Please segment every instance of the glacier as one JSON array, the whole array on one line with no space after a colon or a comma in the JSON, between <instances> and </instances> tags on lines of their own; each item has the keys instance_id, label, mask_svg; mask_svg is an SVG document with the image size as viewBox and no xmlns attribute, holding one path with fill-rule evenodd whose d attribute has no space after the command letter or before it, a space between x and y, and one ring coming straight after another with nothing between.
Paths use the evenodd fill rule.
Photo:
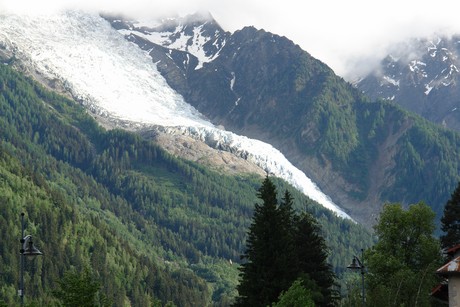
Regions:
<instances>
[{"instance_id":1,"label":"glacier","mask_svg":"<svg viewBox=\"0 0 460 307\"><path fill-rule=\"evenodd\" d=\"M0 14L0 47L10 52L26 67L35 71L48 80L58 80L72 96L92 111L111 120L131 123L131 127L159 127L166 133L187 135L204 142L212 147L227 151L256 164L269 174L282 178L306 195L343 218L354 220L338 206L326 195L305 174L290 163L281 152L269 144L232 133L216 127L169 86L148 54L135 45L129 42L104 19L97 14L80 11L65 11L51 14Z\"/></svg>"}]
</instances>

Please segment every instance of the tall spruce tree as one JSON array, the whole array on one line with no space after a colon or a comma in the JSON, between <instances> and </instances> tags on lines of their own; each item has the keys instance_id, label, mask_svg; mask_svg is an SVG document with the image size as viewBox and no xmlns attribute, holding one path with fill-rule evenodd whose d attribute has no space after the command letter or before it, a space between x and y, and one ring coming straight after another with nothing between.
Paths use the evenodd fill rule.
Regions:
<instances>
[{"instance_id":1,"label":"tall spruce tree","mask_svg":"<svg viewBox=\"0 0 460 307\"><path fill-rule=\"evenodd\" d=\"M245 252L241 257L245 262L241 264L240 271L241 281L237 288L239 293L235 306L266 306L277 300L278 297L282 290L279 285L279 269L277 265L278 260L282 253L281 244L282 240L281 236L281 222L277 202L277 194L276 187L267 176L258 191L258 198L262 200L263 204L255 204L252 223L249 228Z\"/></svg>"},{"instance_id":2,"label":"tall spruce tree","mask_svg":"<svg viewBox=\"0 0 460 307\"><path fill-rule=\"evenodd\" d=\"M257 194L264 203L255 205L253 221L249 228L245 254L241 257L244 261L240 268L240 283L237 288L239 295L236 300L235 306L268 306L277 301L280 294L288 289L296 279L300 278L304 279L305 286L313 281L315 290L320 289L321 295L315 295L315 304L319 306L329 306L333 303L332 288L335 276L331 268L327 263L327 250L325 242L320 233L320 228L312 216L307 214L300 216L296 214L293 208L293 199L290 193L286 191L280 205L278 205L276 187L267 176Z\"/></svg>"},{"instance_id":3,"label":"tall spruce tree","mask_svg":"<svg viewBox=\"0 0 460 307\"><path fill-rule=\"evenodd\" d=\"M332 306L337 296L334 290L335 280L335 275L330 264L327 262L328 254L328 249L325 241L321 234L321 229L315 218L310 213L305 213L297 220L296 227L295 245L296 247L296 255L298 266L297 270L308 276L313 281L314 281L320 290L321 296L314 296L316 306Z\"/></svg>"},{"instance_id":4,"label":"tall spruce tree","mask_svg":"<svg viewBox=\"0 0 460 307\"><path fill-rule=\"evenodd\" d=\"M293 202L294 200L290 192L286 190L279 207L279 217L281 222L280 229L283 240L281 243L282 252L278 260L279 270L281 270L284 278L278 282L283 290L289 289L293 281L297 278L299 263L296 253L295 239L296 235L296 224L298 220L298 216L293 208Z\"/></svg>"},{"instance_id":5,"label":"tall spruce tree","mask_svg":"<svg viewBox=\"0 0 460 307\"><path fill-rule=\"evenodd\" d=\"M444 208L443 216L441 219L441 228L444 233L440 238L442 247L443 248L447 249L460 244L460 181L451 196L451 197L447 202Z\"/></svg>"}]
</instances>

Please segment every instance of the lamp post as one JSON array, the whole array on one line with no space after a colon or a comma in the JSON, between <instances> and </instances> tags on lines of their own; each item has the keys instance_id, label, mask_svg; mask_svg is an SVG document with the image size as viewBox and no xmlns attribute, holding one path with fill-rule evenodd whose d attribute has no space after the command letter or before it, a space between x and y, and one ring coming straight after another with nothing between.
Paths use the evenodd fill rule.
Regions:
<instances>
[{"instance_id":1,"label":"lamp post","mask_svg":"<svg viewBox=\"0 0 460 307\"><path fill-rule=\"evenodd\" d=\"M33 245L32 236L30 235L24 236L24 213L21 213L21 237L20 241L21 245L20 254L20 288L18 292L20 299L20 305L23 306L24 304L24 260L26 256L32 259L39 255L43 254Z\"/></svg>"},{"instance_id":2,"label":"lamp post","mask_svg":"<svg viewBox=\"0 0 460 307\"><path fill-rule=\"evenodd\" d=\"M361 249L361 259L356 256L353 256L352 263L346 268L354 270L359 270L361 271L362 281L362 306L365 306L365 286L364 282L365 268L363 257L363 249Z\"/></svg>"}]
</instances>

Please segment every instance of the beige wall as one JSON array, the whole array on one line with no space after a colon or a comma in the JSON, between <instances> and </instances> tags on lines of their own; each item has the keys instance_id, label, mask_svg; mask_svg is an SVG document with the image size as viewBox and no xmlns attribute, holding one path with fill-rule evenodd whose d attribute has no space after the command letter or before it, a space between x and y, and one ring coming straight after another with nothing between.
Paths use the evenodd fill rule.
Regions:
<instances>
[{"instance_id":1,"label":"beige wall","mask_svg":"<svg viewBox=\"0 0 460 307\"><path fill-rule=\"evenodd\" d=\"M450 276L448 280L449 301L449 307L460 307L460 276Z\"/></svg>"}]
</instances>

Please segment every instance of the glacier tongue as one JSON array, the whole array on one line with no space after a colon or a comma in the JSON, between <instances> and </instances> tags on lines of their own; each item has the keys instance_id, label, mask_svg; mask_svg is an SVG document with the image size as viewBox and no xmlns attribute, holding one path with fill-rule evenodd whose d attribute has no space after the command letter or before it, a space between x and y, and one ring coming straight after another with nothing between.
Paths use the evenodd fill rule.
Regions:
<instances>
[{"instance_id":1,"label":"glacier tongue","mask_svg":"<svg viewBox=\"0 0 460 307\"><path fill-rule=\"evenodd\" d=\"M182 127L163 127L159 130L171 134L180 134L190 136L203 142L212 147L229 152L237 156L245 159L257 165L269 174L284 179L300 191L325 207L333 211L339 216L345 218L352 219L349 215L344 212L326 195L301 171L292 165L284 156L281 152L269 144L232 133L214 128L204 127Z\"/></svg>"},{"instance_id":2,"label":"glacier tongue","mask_svg":"<svg viewBox=\"0 0 460 307\"><path fill-rule=\"evenodd\" d=\"M109 23L98 15L72 11L49 15L0 15L0 45L10 49L18 59L50 80L60 80L77 99L108 118L144 125L160 126L168 133L179 133L191 136L202 141L215 148L228 151L254 163L269 173L286 180L306 195L345 218L352 219L329 199L305 174L295 167L277 150L269 144L219 129L209 122L166 83L149 56L111 27Z\"/></svg>"}]
</instances>

